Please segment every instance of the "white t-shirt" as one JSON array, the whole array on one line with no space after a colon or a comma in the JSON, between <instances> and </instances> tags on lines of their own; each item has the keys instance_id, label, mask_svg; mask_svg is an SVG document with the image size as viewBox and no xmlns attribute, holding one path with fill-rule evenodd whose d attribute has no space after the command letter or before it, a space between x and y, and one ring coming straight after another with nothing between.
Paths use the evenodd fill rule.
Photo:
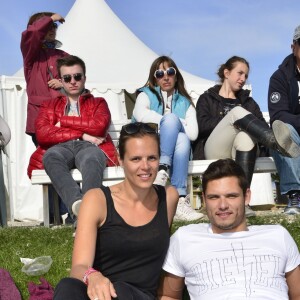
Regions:
<instances>
[{"instance_id":1,"label":"white t-shirt","mask_svg":"<svg viewBox=\"0 0 300 300\"><path fill-rule=\"evenodd\" d=\"M233 233L213 234L210 224L192 224L180 228L173 234L163 268L167 272L184 278L191 300L250 299L288 299L288 288L285 277L285 273L294 270L300 263L299 251L295 242L286 229L279 225L269 225L249 226L247 231Z\"/></svg>"}]
</instances>

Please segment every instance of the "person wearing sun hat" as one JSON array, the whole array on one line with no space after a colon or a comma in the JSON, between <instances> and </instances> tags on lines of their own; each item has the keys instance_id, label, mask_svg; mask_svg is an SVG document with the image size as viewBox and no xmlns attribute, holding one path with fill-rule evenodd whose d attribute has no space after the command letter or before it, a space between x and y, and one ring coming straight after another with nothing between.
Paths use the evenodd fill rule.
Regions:
<instances>
[{"instance_id":1,"label":"person wearing sun hat","mask_svg":"<svg viewBox=\"0 0 300 300\"><path fill-rule=\"evenodd\" d=\"M268 101L268 106L271 124L276 120L280 120L287 123L292 133L292 139L300 146L300 25L295 28L291 46L292 53L287 56L272 75L269 82ZM287 195L288 199L288 203L284 211L285 214L300 214L300 157L294 158L288 158L274 152L273 155L280 179L280 186L281 194Z\"/></svg>"}]
</instances>

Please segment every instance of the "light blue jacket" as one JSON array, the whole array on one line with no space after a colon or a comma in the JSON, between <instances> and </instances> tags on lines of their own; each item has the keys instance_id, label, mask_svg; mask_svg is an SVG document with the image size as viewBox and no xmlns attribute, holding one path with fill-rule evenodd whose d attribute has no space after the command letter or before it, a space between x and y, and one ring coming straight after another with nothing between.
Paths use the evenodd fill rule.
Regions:
<instances>
[{"instance_id":1,"label":"light blue jacket","mask_svg":"<svg viewBox=\"0 0 300 300\"><path fill-rule=\"evenodd\" d=\"M175 91L174 95L173 93L171 112L173 113L177 116L182 119L185 119L186 113L186 112L191 104L188 99L180 94L176 91ZM150 110L152 110L162 115L164 114L164 105L163 101L159 101L156 94L151 91L149 87L143 87L138 90L138 91L146 93L150 101ZM161 92L160 87L156 86L155 89L158 94L161 95ZM132 122L136 122L135 118L133 116L132 118Z\"/></svg>"}]
</instances>

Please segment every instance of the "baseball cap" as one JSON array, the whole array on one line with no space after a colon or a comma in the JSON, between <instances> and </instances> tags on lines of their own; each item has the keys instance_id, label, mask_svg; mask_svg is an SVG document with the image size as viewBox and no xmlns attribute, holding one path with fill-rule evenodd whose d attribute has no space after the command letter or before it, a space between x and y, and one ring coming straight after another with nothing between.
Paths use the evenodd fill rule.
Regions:
<instances>
[{"instance_id":1,"label":"baseball cap","mask_svg":"<svg viewBox=\"0 0 300 300\"><path fill-rule=\"evenodd\" d=\"M295 41L299 39L300 37L300 25L296 27L294 33L293 37L293 41Z\"/></svg>"}]
</instances>

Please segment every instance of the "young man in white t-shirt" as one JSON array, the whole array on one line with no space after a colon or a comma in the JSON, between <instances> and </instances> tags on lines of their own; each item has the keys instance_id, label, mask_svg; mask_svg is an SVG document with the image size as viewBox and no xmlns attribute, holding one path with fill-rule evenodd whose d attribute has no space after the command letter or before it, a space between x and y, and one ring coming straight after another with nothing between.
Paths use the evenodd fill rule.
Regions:
<instances>
[{"instance_id":1,"label":"young man in white t-shirt","mask_svg":"<svg viewBox=\"0 0 300 300\"><path fill-rule=\"evenodd\" d=\"M245 207L250 201L250 191L247 187L247 180L242 169L232 159L222 159L211 164L203 175L203 195L210 224L193 224L179 228L171 238L170 247L163 268L165 272L159 292L160 300L173 300L182 299L182 291L186 284L191 300L238 299L300 299L300 255L297 245L286 229L279 225L247 226L245 215Z\"/></svg>"}]
</instances>

